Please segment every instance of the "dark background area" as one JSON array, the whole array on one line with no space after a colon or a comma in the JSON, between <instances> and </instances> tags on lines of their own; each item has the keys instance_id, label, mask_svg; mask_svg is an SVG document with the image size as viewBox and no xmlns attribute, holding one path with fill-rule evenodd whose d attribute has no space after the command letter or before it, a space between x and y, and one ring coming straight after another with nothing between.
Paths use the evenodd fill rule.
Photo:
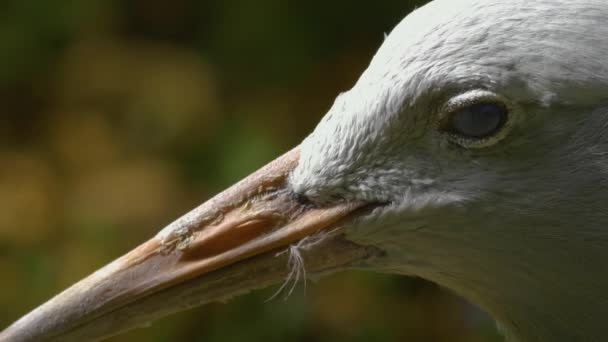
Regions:
<instances>
[{"instance_id":1,"label":"dark background area","mask_svg":"<svg viewBox=\"0 0 608 342\"><path fill-rule=\"evenodd\" d=\"M351 87L389 31L409 12L426 1L379 1L367 2L335 1L235 0L213 1L57 1L15 0L0 2L0 327L4 327L53 295L152 236L172 220L300 142L311 131L339 93ZM265 303L277 288L258 291L225 304L213 304L163 319L150 327L134 331L111 341L498 341L493 322L477 309L434 285L417 279L357 272L333 275L305 288L299 286L287 300L278 299Z\"/></svg>"}]
</instances>

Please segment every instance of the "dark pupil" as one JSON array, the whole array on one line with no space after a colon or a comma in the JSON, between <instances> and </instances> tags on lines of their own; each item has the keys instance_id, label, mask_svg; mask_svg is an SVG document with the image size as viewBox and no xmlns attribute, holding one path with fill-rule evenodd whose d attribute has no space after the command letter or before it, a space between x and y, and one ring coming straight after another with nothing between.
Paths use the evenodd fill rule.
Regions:
<instances>
[{"instance_id":1,"label":"dark pupil","mask_svg":"<svg viewBox=\"0 0 608 342\"><path fill-rule=\"evenodd\" d=\"M506 110L504 107L491 103L478 103L467 107L453 114L451 120L451 127L454 132L469 137L480 138L489 136L496 132L504 122L506 115Z\"/></svg>"}]
</instances>

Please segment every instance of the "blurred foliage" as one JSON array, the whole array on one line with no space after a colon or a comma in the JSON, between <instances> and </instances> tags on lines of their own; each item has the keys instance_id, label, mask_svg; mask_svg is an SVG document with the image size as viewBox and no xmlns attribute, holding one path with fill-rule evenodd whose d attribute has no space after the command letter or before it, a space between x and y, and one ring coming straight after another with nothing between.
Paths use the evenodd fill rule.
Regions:
<instances>
[{"instance_id":1,"label":"blurred foliage","mask_svg":"<svg viewBox=\"0 0 608 342\"><path fill-rule=\"evenodd\" d=\"M210 2L189 0L79 1L6 0L0 3L0 102L0 268L0 327L5 326L54 294L143 241L180 214L297 144L314 126L339 92L349 88L366 66L384 36L405 14L426 1L381 1L361 3L342 1L229 0ZM299 341L498 341L492 322L478 310L433 285L417 279L355 272L328 277L318 284L299 289L288 299L263 303L275 289L258 291L225 304L214 304L169 317L149 327L116 338L112 341Z\"/></svg>"}]
</instances>

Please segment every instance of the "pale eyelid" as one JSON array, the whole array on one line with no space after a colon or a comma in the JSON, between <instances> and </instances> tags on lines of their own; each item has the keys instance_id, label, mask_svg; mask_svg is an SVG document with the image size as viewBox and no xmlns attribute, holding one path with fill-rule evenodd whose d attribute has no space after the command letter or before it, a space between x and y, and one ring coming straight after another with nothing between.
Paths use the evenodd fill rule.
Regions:
<instances>
[{"instance_id":1,"label":"pale eyelid","mask_svg":"<svg viewBox=\"0 0 608 342\"><path fill-rule=\"evenodd\" d=\"M487 90L476 89L455 96L448 100L440 109L437 114L437 129L451 141L465 148L474 149L478 149L488 147L494 145L505 138L512 129L518 115L518 111L515 105L505 97ZM503 106L507 109L507 117L501 128L497 132L491 136L480 138L472 138L453 133L448 132L442 128L442 123L443 125L450 115L467 106L484 102L491 102Z\"/></svg>"}]
</instances>

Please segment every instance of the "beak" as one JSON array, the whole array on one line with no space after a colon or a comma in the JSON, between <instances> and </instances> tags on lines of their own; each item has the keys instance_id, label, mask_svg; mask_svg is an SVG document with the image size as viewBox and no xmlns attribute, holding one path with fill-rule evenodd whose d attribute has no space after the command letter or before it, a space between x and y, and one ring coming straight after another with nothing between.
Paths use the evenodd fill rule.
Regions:
<instances>
[{"instance_id":1,"label":"beak","mask_svg":"<svg viewBox=\"0 0 608 342\"><path fill-rule=\"evenodd\" d=\"M367 210L363 203L344 203L323 207L318 207L298 200L286 187L286 178L298 163L299 149L295 148L171 224L148 241L74 285L31 312L0 333L0 341L74 341L99 340L148 323L163 316L212 301L225 300L235 295L282 281L288 273L286 253L278 253L293 244L303 243L307 237L331 232L304 256L308 272L325 273L354 265L368 258L373 251L345 240L335 233L348 219Z\"/></svg>"}]
</instances>

